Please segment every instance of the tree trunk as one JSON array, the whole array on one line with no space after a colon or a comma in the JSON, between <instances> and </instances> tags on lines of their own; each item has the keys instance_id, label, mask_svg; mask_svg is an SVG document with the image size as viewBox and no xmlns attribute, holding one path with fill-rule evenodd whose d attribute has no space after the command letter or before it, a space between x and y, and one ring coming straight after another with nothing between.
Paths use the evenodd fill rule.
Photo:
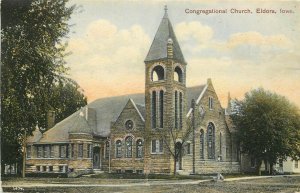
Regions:
<instances>
[{"instance_id":1,"label":"tree trunk","mask_svg":"<svg viewBox=\"0 0 300 193\"><path fill-rule=\"evenodd\" d=\"M273 163L271 163L269 164L270 168L269 173L271 175L273 175Z\"/></svg>"},{"instance_id":2,"label":"tree trunk","mask_svg":"<svg viewBox=\"0 0 300 193\"><path fill-rule=\"evenodd\" d=\"M258 160L256 170L258 171L256 171L258 176L261 176L261 167L262 161L260 160Z\"/></svg>"},{"instance_id":3,"label":"tree trunk","mask_svg":"<svg viewBox=\"0 0 300 193\"><path fill-rule=\"evenodd\" d=\"M264 160L265 169L265 173L269 172L268 171L268 164L267 160Z\"/></svg>"},{"instance_id":4,"label":"tree trunk","mask_svg":"<svg viewBox=\"0 0 300 193\"><path fill-rule=\"evenodd\" d=\"M5 174L5 165L2 161L1 166L1 174Z\"/></svg>"},{"instance_id":5,"label":"tree trunk","mask_svg":"<svg viewBox=\"0 0 300 193\"><path fill-rule=\"evenodd\" d=\"M174 170L173 174L176 175L176 158L174 156Z\"/></svg>"}]
</instances>

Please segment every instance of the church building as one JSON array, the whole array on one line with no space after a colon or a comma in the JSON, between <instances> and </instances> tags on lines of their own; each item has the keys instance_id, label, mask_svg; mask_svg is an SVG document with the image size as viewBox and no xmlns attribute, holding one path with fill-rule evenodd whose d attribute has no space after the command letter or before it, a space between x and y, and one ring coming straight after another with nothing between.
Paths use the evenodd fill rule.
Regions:
<instances>
[{"instance_id":1,"label":"church building","mask_svg":"<svg viewBox=\"0 0 300 193\"><path fill-rule=\"evenodd\" d=\"M221 105L211 79L202 85L191 87L186 87L187 72L188 64L183 55L167 13L166 9L148 53L144 61L145 71L145 93L98 99L90 103L43 133L38 129L27 139L26 154L26 173L67 173L69 176L95 172L128 173L162 174L183 173L187 174L232 173L240 172L240 156L235 136L236 132L229 119L230 107L225 110ZM48 119L53 121L54 113L48 113ZM198 76L203 76L200 71Z\"/></svg>"}]
</instances>

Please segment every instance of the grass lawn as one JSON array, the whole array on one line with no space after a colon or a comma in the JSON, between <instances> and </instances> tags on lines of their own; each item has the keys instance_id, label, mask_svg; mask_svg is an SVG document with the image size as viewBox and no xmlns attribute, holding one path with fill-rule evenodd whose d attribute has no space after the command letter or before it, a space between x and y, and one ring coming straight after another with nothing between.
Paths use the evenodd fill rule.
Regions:
<instances>
[{"instance_id":1,"label":"grass lawn","mask_svg":"<svg viewBox=\"0 0 300 193\"><path fill-rule=\"evenodd\" d=\"M141 185L133 185L136 183L132 183L132 186L93 186L93 185L102 183L107 184L118 184L127 183L131 180L121 179L106 179L96 178L56 179L51 179L47 178L41 179L28 179L28 183L34 183L38 182L44 184L66 183L66 180L70 180L70 184L74 183L80 185L76 187L68 186L47 187L43 186L35 187L25 187L22 189L21 181L20 183L3 188L4 192L54 192L76 193L80 192L89 193L108 193L112 192L115 193L119 192L126 193L177 193L185 192L192 193L258 193L291 193L300 192L300 176L279 176L281 177L276 177L260 179L244 180L229 182L217 182L209 181L196 184L165 184L165 182L176 182L176 180L151 180ZM130 181L138 181L138 179L133 179ZM89 186L90 182L92 186ZM87 186L81 186L86 184ZM15 188L18 187L18 191Z\"/></svg>"}]
</instances>

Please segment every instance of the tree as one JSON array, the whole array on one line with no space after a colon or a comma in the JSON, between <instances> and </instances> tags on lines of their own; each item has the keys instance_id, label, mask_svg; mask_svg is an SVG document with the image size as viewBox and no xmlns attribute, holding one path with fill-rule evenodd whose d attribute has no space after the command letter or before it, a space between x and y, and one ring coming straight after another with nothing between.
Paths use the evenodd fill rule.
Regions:
<instances>
[{"instance_id":1,"label":"tree","mask_svg":"<svg viewBox=\"0 0 300 193\"><path fill-rule=\"evenodd\" d=\"M61 121L84 106L87 105L87 99L83 92L75 81L70 80L66 80L68 81L61 82L51 88L52 92L50 97L49 104L53 109L55 113L55 122L57 123Z\"/></svg>"},{"instance_id":2,"label":"tree","mask_svg":"<svg viewBox=\"0 0 300 193\"><path fill-rule=\"evenodd\" d=\"M238 130L238 135L243 153L246 153L254 157L257 161L257 171L260 176L260 169L262 161L267 161L270 165L271 170L278 158L285 159L289 156L297 160L300 156L300 117L298 108L284 97L266 90L259 88L246 93L244 100L240 101L238 105L240 109L238 114L232 116L233 121Z\"/></svg>"},{"instance_id":3,"label":"tree","mask_svg":"<svg viewBox=\"0 0 300 193\"><path fill-rule=\"evenodd\" d=\"M195 115L195 102L193 98L192 103L192 112L191 116L187 119L186 120L186 128L178 129L173 128L168 130L156 129L163 141L166 147L168 152L169 152L173 159L173 173L175 176L176 172L176 163L179 162L184 152L184 148L187 144L187 141L192 140L193 149L192 152L196 152L195 151L195 142L194 133L196 125L200 125L200 120L198 120L196 124ZM195 172L194 169L195 154L193 153L193 172ZM203 118L204 114L200 116Z\"/></svg>"},{"instance_id":4,"label":"tree","mask_svg":"<svg viewBox=\"0 0 300 193\"><path fill-rule=\"evenodd\" d=\"M2 60L1 67L2 71L1 76L1 133L2 137L1 144L1 163L3 168L4 164L9 164L19 162L21 158L22 149L21 145L25 137L25 133L30 136L36 125L46 128L46 112L52 108L53 88L63 82L68 82L64 76L67 71L64 60L66 44L65 40L69 31L69 26L68 21L76 6L66 7L68 0L61 0L57 1L47 0L43 1L35 0L4 0L1 4L2 17L1 46L1 56ZM67 114L62 114L60 119Z\"/></svg>"}]
</instances>

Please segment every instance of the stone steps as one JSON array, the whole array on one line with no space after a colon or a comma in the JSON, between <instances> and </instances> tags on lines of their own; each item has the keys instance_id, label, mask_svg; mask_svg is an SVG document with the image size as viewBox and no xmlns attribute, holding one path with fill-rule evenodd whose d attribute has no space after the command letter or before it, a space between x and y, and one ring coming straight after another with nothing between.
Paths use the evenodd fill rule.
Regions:
<instances>
[{"instance_id":1,"label":"stone steps","mask_svg":"<svg viewBox=\"0 0 300 193\"><path fill-rule=\"evenodd\" d=\"M97 174L101 174L105 172L104 171L100 169L93 169L93 173Z\"/></svg>"}]
</instances>

